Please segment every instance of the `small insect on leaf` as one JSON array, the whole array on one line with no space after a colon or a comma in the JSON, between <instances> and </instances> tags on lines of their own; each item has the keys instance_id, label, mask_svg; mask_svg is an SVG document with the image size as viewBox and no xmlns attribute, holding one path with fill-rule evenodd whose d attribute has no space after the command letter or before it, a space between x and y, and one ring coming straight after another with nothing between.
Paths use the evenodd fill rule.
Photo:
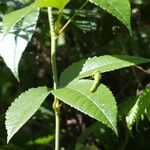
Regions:
<instances>
[{"instance_id":1,"label":"small insect on leaf","mask_svg":"<svg viewBox=\"0 0 150 150\"><path fill-rule=\"evenodd\" d=\"M101 72L99 70L95 70L92 74L93 79L94 77L94 82L91 88L90 89L90 90L92 93L96 91L99 85L101 78Z\"/></svg>"}]
</instances>

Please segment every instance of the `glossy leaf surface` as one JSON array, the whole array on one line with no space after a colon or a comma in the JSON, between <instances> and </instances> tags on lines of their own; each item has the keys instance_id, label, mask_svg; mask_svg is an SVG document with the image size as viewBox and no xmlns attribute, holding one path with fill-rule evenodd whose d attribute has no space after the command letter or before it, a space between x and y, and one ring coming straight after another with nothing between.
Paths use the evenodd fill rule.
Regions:
<instances>
[{"instance_id":1,"label":"glossy leaf surface","mask_svg":"<svg viewBox=\"0 0 150 150\"><path fill-rule=\"evenodd\" d=\"M88 0L91 2L97 5L105 10L117 18L123 23L124 23L131 33L131 27L130 22L131 12L129 0Z\"/></svg>"},{"instance_id":2,"label":"glossy leaf surface","mask_svg":"<svg viewBox=\"0 0 150 150\"><path fill-rule=\"evenodd\" d=\"M147 116L150 121L150 87L149 87L147 88L141 93L133 107L131 109L127 117L126 118L127 125L130 130L131 130L134 123L138 123L139 119L144 119L144 116Z\"/></svg>"},{"instance_id":3,"label":"glossy leaf surface","mask_svg":"<svg viewBox=\"0 0 150 150\"><path fill-rule=\"evenodd\" d=\"M88 115L93 118L94 118L103 123L112 129L116 134L117 132L116 122L117 114L117 109L115 99L112 93L111 92L105 85L101 84L99 86L95 92L93 93L90 92L90 87L92 86L93 82L94 81L86 80L80 80L76 82L74 82L66 86L66 87L55 90L52 91L52 94L64 102L82 112Z\"/></svg>"},{"instance_id":4,"label":"glossy leaf surface","mask_svg":"<svg viewBox=\"0 0 150 150\"><path fill-rule=\"evenodd\" d=\"M39 14L39 10L37 9L35 9L35 10L31 12L27 15L24 18L20 23L16 25L14 31L4 36L1 32L0 37L0 46L1 44L0 50L0 54L4 60L4 61L8 67L12 72L15 76L17 79L18 77L18 70L19 62L21 58L22 54L24 51L29 41L30 41L35 29L37 22Z\"/></svg>"},{"instance_id":5,"label":"glossy leaf surface","mask_svg":"<svg viewBox=\"0 0 150 150\"><path fill-rule=\"evenodd\" d=\"M46 87L37 87L39 88L34 88L30 89L27 91L23 93L13 102L9 108L6 113L6 123L5 121L7 132L7 141L8 143L13 136L34 114L38 109L42 103L49 94L49 93Z\"/></svg>"},{"instance_id":6,"label":"glossy leaf surface","mask_svg":"<svg viewBox=\"0 0 150 150\"><path fill-rule=\"evenodd\" d=\"M140 58L142 57L131 56L127 56L123 55L117 56L104 55L104 56L90 58L86 60L82 60L78 62L76 62L71 65L66 69L64 71L61 75L60 80L60 86L63 86L69 84L67 83L74 81L72 80L77 80L86 77L91 76L94 71L96 70L100 70L101 73L107 72L119 69L136 65L145 63L150 62L150 59Z\"/></svg>"}]
</instances>

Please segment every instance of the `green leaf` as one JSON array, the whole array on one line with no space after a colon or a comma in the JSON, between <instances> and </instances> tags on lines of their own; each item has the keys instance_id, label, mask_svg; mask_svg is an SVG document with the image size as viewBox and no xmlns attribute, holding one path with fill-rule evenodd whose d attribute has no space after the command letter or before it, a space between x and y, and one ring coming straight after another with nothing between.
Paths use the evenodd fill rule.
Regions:
<instances>
[{"instance_id":1,"label":"green leaf","mask_svg":"<svg viewBox=\"0 0 150 150\"><path fill-rule=\"evenodd\" d=\"M35 11L33 10L37 9L36 4L34 3L28 6L13 12L4 16L3 21L3 29L5 34L9 33L10 31L15 25L16 24L23 18L32 11Z\"/></svg>"},{"instance_id":2,"label":"green leaf","mask_svg":"<svg viewBox=\"0 0 150 150\"><path fill-rule=\"evenodd\" d=\"M55 96L64 102L75 108L84 113L94 118L103 123L112 129L117 134L116 120L117 116L117 109L115 99L112 93L111 92L105 85L101 84L99 86L97 90L93 93L90 92L90 87L92 86L93 82L94 81L86 80L80 80L67 85L66 87L51 91L54 96Z\"/></svg>"},{"instance_id":3,"label":"green leaf","mask_svg":"<svg viewBox=\"0 0 150 150\"><path fill-rule=\"evenodd\" d=\"M28 6L13 12L4 16L3 21L3 28L6 35L14 26L16 24L29 13L40 7L54 7L60 9L64 8L65 6L69 1L70 0L58 0L60 1L52 0L38 0L36 1L30 5Z\"/></svg>"},{"instance_id":4,"label":"green leaf","mask_svg":"<svg viewBox=\"0 0 150 150\"><path fill-rule=\"evenodd\" d=\"M60 9L64 8L65 6L70 0L38 0L37 2L37 6L40 7L54 7Z\"/></svg>"},{"instance_id":5,"label":"green leaf","mask_svg":"<svg viewBox=\"0 0 150 150\"><path fill-rule=\"evenodd\" d=\"M63 86L69 84L67 83L74 81L72 80L77 80L86 77L91 76L94 71L96 70L100 70L101 72L102 73L112 71L118 69L132 66L145 63L150 62L150 59L141 58L141 57L120 55L121 56L115 56L105 55L103 56L90 58L86 60L82 60L78 62L74 63L66 69L64 71L61 75L60 78L60 86Z\"/></svg>"},{"instance_id":6,"label":"green leaf","mask_svg":"<svg viewBox=\"0 0 150 150\"><path fill-rule=\"evenodd\" d=\"M139 119L141 119L142 116L142 119L144 115L147 115L148 118L150 118L149 116L150 106L150 87L149 87L145 89L140 95L137 100L135 104L130 111L128 115L127 117L126 115L126 120L128 128L131 130L134 123L138 123Z\"/></svg>"},{"instance_id":7,"label":"green leaf","mask_svg":"<svg viewBox=\"0 0 150 150\"><path fill-rule=\"evenodd\" d=\"M30 41L35 29L37 22L39 14L39 10L35 9L35 10L31 12L27 15L24 18L16 27L15 25L15 31L8 34L7 34L4 38L2 32L0 35L0 54L4 60L6 64L11 70L12 72L18 80L18 70L19 62L21 58L22 54L24 51L29 41Z\"/></svg>"},{"instance_id":8,"label":"green leaf","mask_svg":"<svg viewBox=\"0 0 150 150\"><path fill-rule=\"evenodd\" d=\"M88 0L92 3L93 3L98 6L107 11L118 19L125 24L128 29L129 29L129 30L131 34L131 27L130 23L131 11L130 4L129 0Z\"/></svg>"},{"instance_id":9,"label":"green leaf","mask_svg":"<svg viewBox=\"0 0 150 150\"><path fill-rule=\"evenodd\" d=\"M5 121L8 136L7 137L7 142L11 141L10 140L19 129L27 122L38 109L42 103L49 94L49 93L46 87L37 87L39 88L34 88L30 89L27 91L23 93L13 102L9 108L6 113L6 123Z\"/></svg>"}]
</instances>

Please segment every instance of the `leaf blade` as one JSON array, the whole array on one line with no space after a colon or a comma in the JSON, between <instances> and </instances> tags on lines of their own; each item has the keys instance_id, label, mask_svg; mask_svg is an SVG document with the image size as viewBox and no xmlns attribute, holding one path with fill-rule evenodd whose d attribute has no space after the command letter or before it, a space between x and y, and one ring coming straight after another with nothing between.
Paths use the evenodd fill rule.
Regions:
<instances>
[{"instance_id":1,"label":"leaf blade","mask_svg":"<svg viewBox=\"0 0 150 150\"><path fill-rule=\"evenodd\" d=\"M3 29L5 34L8 34L10 31L15 25L16 24L23 18L32 11L36 9L37 9L35 3L34 3L30 5L21 9L15 11L4 16L3 21Z\"/></svg>"},{"instance_id":2,"label":"leaf blade","mask_svg":"<svg viewBox=\"0 0 150 150\"><path fill-rule=\"evenodd\" d=\"M0 54L4 60L8 68L10 68L10 69L16 78L18 79L18 70L19 62L21 58L22 54L24 51L29 41L30 41L35 29L37 22L39 14L39 9L37 9L31 12L27 15L24 18L20 23L15 29L15 31L8 34L7 34L4 38L2 32L0 35L0 46L1 44L0 50Z\"/></svg>"},{"instance_id":3,"label":"leaf blade","mask_svg":"<svg viewBox=\"0 0 150 150\"><path fill-rule=\"evenodd\" d=\"M60 9L64 8L65 6L70 0L60 0L56 1L52 0L38 0L37 2L37 6L40 7L54 7Z\"/></svg>"},{"instance_id":4,"label":"leaf blade","mask_svg":"<svg viewBox=\"0 0 150 150\"><path fill-rule=\"evenodd\" d=\"M136 102L131 109L126 117L127 127L128 125L129 130L131 130L134 123L138 123L138 122L142 115L143 117L145 114L148 118L148 119L150 118L149 114L150 110L150 87L147 87L139 96Z\"/></svg>"},{"instance_id":5,"label":"leaf blade","mask_svg":"<svg viewBox=\"0 0 150 150\"><path fill-rule=\"evenodd\" d=\"M115 99L110 91L105 85L101 84L100 85L97 90L93 93L90 92L90 87L92 86L93 82L94 81L86 80L81 80L74 82L63 88L51 91L51 93L64 102L93 118L98 119L96 120L100 121L112 129L117 135L116 119L117 113L117 109Z\"/></svg>"},{"instance_id":6,"label":"leaf blade","mask_svg":"<svg viewBox=\"0 0 150 150\"><path fill-rule=\"evenodd\" d=\"M76 80L86 77L91 76L94 71L96 70L100 70L101 73L103 73L115 70L132 66L136 65L150 62L150 59L145 59L140 57L132 56L127 56L121 55L115 56L105 55L103 56L90 58L86 60L82 60L78 62L76 62L71 65L63 71L60 77L60 86L64 86L73 81Z\"/></svg>"},{"instance_id":7,"label":"leaf blade","mask_svg":"<svg viewBox=\"0 0 150 150\"><path fill-rule=\"evenodd\" d=\"M124 26L125 24L126 26L130 32L131 34L131 27L130 23L131 11L129 0L89 0L90 2L95 4L96 5L97 5L103 9L107 11L118 19L122 22L123 22Z\"/></svg>"},{"instance_id":8,"label":"leaf blade","mask_svg":"<svg viewBox=\"0 0 150 150\"><path fill-rule=\"evenodd\" d=\"M36 0L35 2L21 9L15 11L4 16L3 21L3 29L5 34L8 34L10 31L15 25L16 24L23 18L28 14L36 9L38 9L40 7L52 7L60 9L64 8L65 6L70 0L63 0L59 1L49 0Z\"/></svg>"},{"instance_id":9,"label":"leaf blade","mask_svg":"<svg viewBox=\"0 0 150 150\"><path fill-rule=\"evenodd\" d=\"M46 87L37 87L39 88L34 88L30 89L27 91L23 93L13 102L9 108L6 113L6 119L5 123L7 131L7 144L10 140L19 129L28 121L37 110L45 99L48 96L50 92L48 92Z\"/></svg>"}]
</instances>

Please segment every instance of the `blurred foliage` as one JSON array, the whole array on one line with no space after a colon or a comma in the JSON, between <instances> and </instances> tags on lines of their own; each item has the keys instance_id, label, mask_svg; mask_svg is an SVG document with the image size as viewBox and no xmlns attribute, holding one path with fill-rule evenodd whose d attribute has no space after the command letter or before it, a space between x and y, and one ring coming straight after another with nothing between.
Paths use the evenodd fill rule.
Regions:
<instances>
[{"instance_id":1,"label":"blurred foliage","mask_svg":"<svg viewBox=\"0 0 150 150\"><path fill-rule=\"evenodd\" d=\"M125 27L116 19L101 9L90 3L82 10L69 26L64 34L59 38L58 43L57 59L58 69L59 76L62 70L70 64L82 58L86 58L91 56L109 54L124 54L135 55L143 57L150 58L150 21L149 17L150 11L150 0L131 0L132 12L132 26L133 34L131 37ZM50 64L50 37L48 29L47 14L46 10L42 8L37 28L33 37L22 57L19 68L20 78L21 83L18 83L4 63L1 57L0 60L0 139L0 150L43 150L54 149L54 114L53 114L51 97L49 96L37 113L30 120L15 136L7 146L6 143L6 132L4 124L5 117L5 113L10 104L17 95L23 91L31 87L36 87L42 85L47 85L48 87L52 87L52 80ZM146 119L139 124L138 131L134 127L132 137L127 131L124 118L118 123L119 133L119 137L116 136L104 126L97 127L93 128L94 124L94 120L86 116L64 104L62 104L61 123L61 149L70 150L75 149L75 143L85 135L82 144L86 146L84 149L121 150L125 149L148 150L150 149L150 123ZM126 97L134 97L146 86L150 83L150 75L136 68L120 70L108 74L106 73L102 78L102 82L109 86L113 92L119 104L125 101ZM2 31L2 18L4 14L25 6L32 2L31 0L0 0L0 28ZM71 0L64 11L63 24L71 17L75 10L79 8L83 4L84 0L76 1ZM141 66L146 70L150 69L149 64ZM89 133L89 128L94 130ZM125 108L122 113L122 114L126 113Z\"/></svg>"}]
</instances>

